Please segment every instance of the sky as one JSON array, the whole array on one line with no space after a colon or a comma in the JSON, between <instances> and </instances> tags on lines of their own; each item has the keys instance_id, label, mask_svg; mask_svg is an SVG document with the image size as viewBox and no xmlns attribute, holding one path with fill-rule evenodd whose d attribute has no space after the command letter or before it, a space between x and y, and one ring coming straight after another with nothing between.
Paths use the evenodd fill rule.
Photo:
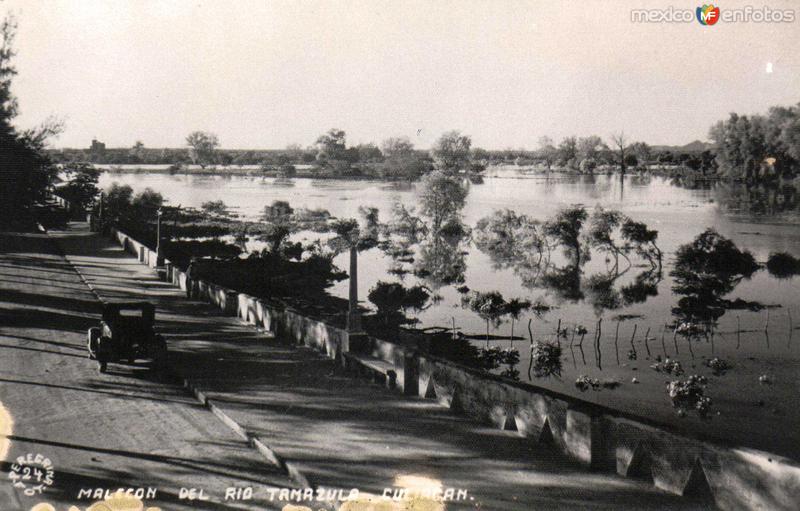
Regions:
<instances>
[{"instance_id":1,"label":"sky","mask_svg":"<svg viewBox=\"0 0 800 511\"><path fill-rule=\"evenodd\" d=\"M446 130L457 129L473 138L473 146L494 149L536 147L540 137L601 135L624 131L631 139L656 144L683 144L707 137L709 126L733 111L748 114L764 112L771 106L800 103L800 2L744 0L719 3L721 10L750 6L795 10L795 23L663 23L633 23L630 9L692 9L700 4L678 0L596 1L445 0L295 1L250 0L0 0L0 9L14 14L18 22L15 92L21 106L16 125L29 128L51 115L65 120L65 131L51 145L58 147L88 147L94 136L111 147L129 147L139 139L148 147L182 147L189 132L200 129L216 133L224 149L282 148L295 142L307 147L331 127L346 130L348 144L376 142L392 136L407 136L420 148L427 148Z\"/></svg>"}]
</instances>

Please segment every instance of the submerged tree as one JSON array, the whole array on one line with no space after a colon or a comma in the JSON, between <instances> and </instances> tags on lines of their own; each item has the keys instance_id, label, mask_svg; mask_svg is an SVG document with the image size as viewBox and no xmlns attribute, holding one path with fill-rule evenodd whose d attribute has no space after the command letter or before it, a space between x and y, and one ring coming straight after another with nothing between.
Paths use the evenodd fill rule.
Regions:
<instances>
[{"instance_id":1,"label":"submerged tree","mask_svg":"<svg viewBox=\"0 0 800 511\"><path fill-rule=\"evenodd\" d=\"M463 208L468 194L468 188L461 179L446 174L440 171L434 171L423 178L419 186L420 209L421 213L429 218L431 229L435 232L439 231L445 223L454 220L460 220L460 212Z\"/></svg>"},{"instance_id":2,"label":"submerged tree","mask_svg":"<svg viewBox=\"0 0 800 511\"><path fill-rule=\"evenodd\" d=\"M732 291L741 280L753 274L759 268L750 252L740 250L731 240L722 236L713 229L707 229L690 243L682 245L677 251L674 269L669 273L674 279L673 291L682 296L673 312L677 316L679 321L688 324L703 324L708 329L712 328L716 320L724 314L726 308L730 305L723 297Z\"/></svg>"},{"instance_id":3,"label":"submerged tree","mask_svg":"<svg viewBox=\"0 0 800 511\"><path fill-rule=\"evenodd\" d=\"M510 338L513 344L514 338L514 329L515 321L519 320L521 314L532 307L532 303L528 300L517 298L513 298L506 303L505 310L506 314L511 318L511 333Z\"/></svg>"},{"instance_id":4,"label":"submerged tree","mask_svg":"<svg viewBox=\"0 0 800 511\"><path fill-rule=\"evenodd\" d=\"M571 206L562 209L556 214L555 218L549 220L544 224L543 228L546 235L554 239L564 250L573 265L579 267L588 259L589 253L582 245L581 240L581 229L588 216L586 209L581 206Z\"/></svg>"},{"instance_id":5,"label":"submerged tree","mask_svg":"<svg viewBox=\"0 0 800 511\"><path fill-rule=\"evenodd\" d=\"M466 135L462 135L458 130L453 130L445 133L436 141L431 151L431 155L440 170L450 174L456 173L461 169L465 168L469 162L470 156L471 138Z\"/></svg>"},{"instance_id":6,"label":"submerged tree","mask_svg":"<svg viewBox=\"0 0 800 511\"><path fill-rule=\"evenodd\" d=\"M615 273L619 268L619 257L622 256L630 267L630 261L627 257L625 247L617 244L615 233L619 230L621 225L626 219L624 215L618 211L602 209L599 205L592 214L590 218L586 238L589 245L601 252L614 257L614 269Z\"/></svg>"},{"instance_id":7,"label":"submerged tree","mask_svg":"<svg viewBox=\"0 0 800 511\"><path fill-rule=\"evenodd\" d=\"M377 317L388 327L396 327L402 324L415 322L406 316L407 311L419 311L425 309L431 295L426 288L422 286L405 287L401 284L380 281L369 291L368 298L377 308Z\"/></svg>"},{"instance_id":8,"label":"submerged tree","mask_svg":"<svg viewBox=\"0 0 800 511\"><path fill-rule=\"evenodd\" d=\"M629 161L628 158L630 155L629 141L624 132L611 134L611 142L617 154L616 159L619 166L621 175L624 176L626 172L626 167Z\"/></svg>"},{"instance_id":9,"label":"submerged tree","mask_svg":"<svg viewBox=\"0 0 800 511\"><path fill-rule=\"evenodd\" d=\"M502 318L507 312L507 303L501 293L497 291L489 292L473 292L466 296L462 297L462 305L468 308L477 314L486 321L486 339L487 347L489 344L489 335L490 323L496 328L499 326Z\"/></svg>"},{"instance_id":10,"label":"submerged tree","mask_svg":"<svg viewBox=\"0 0 800 511\"><path fill-rule=\"evenodd\" d=\"M623 222L621 229L622 236L626 243L626 249L632 249L641 257L650 262L650 264L660 272L662 268L662 252L656 243L658 236L658 231L649 229L646 224L632 220L628 218Z\"/></svg>"}]
</instances>

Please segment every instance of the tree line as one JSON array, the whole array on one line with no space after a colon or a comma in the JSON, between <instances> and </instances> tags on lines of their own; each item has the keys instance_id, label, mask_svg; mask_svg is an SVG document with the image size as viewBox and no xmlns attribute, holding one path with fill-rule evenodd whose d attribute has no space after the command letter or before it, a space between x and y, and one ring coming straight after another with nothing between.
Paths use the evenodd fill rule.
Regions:
<instances>
[{"instance_id":1,"label":"tree line","mask_svg":"<svg viewBox=\"0 0 800 511\"><path fill-rule=\"evenodd\" d=\"M18 102L11 89L13 79L17 72L13 64L15 53L13 46L17 25L14 17L8 16L0 22L0 223L5 227L28 227L32 220L32 210L46 199L47 190L57 174L56 168L44 153L44 148L47 140L62 131L62 123L55 119L47 119L34 129L20 130L15 127L13 122L18 113Z\"/></svg>"}]
</instances>

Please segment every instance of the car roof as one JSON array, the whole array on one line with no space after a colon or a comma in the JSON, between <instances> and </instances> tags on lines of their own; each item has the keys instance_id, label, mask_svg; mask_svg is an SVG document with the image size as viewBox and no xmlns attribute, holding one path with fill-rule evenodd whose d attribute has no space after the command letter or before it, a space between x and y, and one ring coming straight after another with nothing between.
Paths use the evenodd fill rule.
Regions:
<instances>
[{"instance_id":1,"label":"car roof","mask_svg":"<svg viewBox=\"0 0 800 511\"><path fill-rule=\"evenodd\" d=\"M129 309L140 308L147 308L154 307L153 303L145 301L103 301L103 307L106 308Z\"/></svg>"}]
</instances>

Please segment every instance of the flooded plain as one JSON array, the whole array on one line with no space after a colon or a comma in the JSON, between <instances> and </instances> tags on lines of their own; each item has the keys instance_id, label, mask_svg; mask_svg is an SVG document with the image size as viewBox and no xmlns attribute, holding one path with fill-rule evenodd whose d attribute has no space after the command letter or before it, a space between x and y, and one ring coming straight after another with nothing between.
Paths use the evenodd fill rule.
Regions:
<instances>
[{"instance_id":1,"label":"flooded plain","mask_svg":"<svg viewBox=\"0 0 800 511\"><path fill-rule=\"evenodd\" d=\"M750 187L719 182L687 186L662 177L601 175L583 176L521 172L512 168L492 168L481 184L472 184L461 214L465 225L473 230L481 219L506 208L544 222L562 207L581 203L590 213L597 206L618 211L658 232L657 244L664 256L661 272L637 258L608 280L609 258L596 255L576 272L561 279L532 278L528 269L481 248L467 235L450 245L448 257L428 258L426 272L397 272L398 261L377 247L359 254L359 297L368 308L367 292L379 281L426 285L436 297L426 309L411 313L421 327L457 328L460 332L478 337L473 342L484 347L485 320L461 304L466 289L483 292L498 291L507 299L520 298L545 306L549 310L523 312L514 324L516 341L509 340L511 324L507 317L489 333L506 338L489 341L493 345L516 348L520 351L519 379L637 415L715 440L760 448L800 460L800 329L800 277L776 278L763 268L744 278L728 279L720 289L718 299L746 306L724 308L714 314L712 335L686 336L675 333L686 303L673 274L677 249L711 227L764 264L771 253L786 252L800 257L800 201L796 186ZM381 222L389 221L395 204L419 208L418 185L355 180L313 180L107 172L100 177L103 188L116 181L140 191L148 187L162 193L171 205L198 207L205 201L222 200L243 218L257 219L265 206L277 200L288 201L293 208L325 209L338 218L359 217L359 206L377 207ZM666 384L692 375L705 376L705 395L712 400L707 415L672 407ZM560 371L542 377L531 371L528 322L535 340L561 343ZM329 289L332 295L347 297L347 280ZM666 358L680 363L680 371L665 367ZM336 258L339 268L348 269L346 254ZM457 278L435 280L432 276L454 272ZM559 323L568 333L557 340L555 333ZM575 385L579 376L587 376L588 385ZM783 436L763 433L784 430ZM417 264L427 262L417 253ZM711 361L720 358L727 367Z\"/></svg>"}]
</instances>

